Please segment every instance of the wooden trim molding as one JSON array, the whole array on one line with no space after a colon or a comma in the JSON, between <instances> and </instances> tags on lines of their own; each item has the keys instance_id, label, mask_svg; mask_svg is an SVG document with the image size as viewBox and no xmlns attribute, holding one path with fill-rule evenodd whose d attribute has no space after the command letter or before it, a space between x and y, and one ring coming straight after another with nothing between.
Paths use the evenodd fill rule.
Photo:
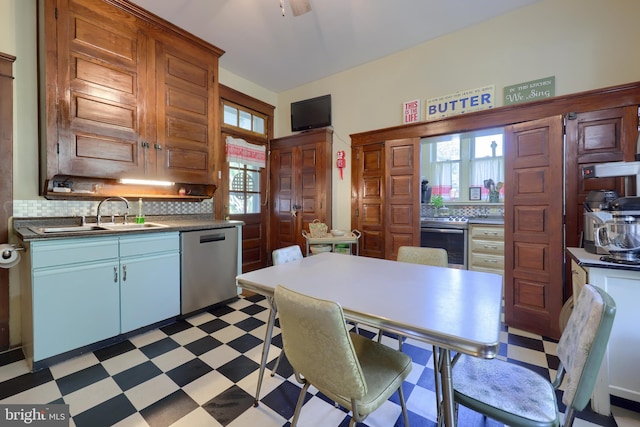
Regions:
<instances>
[{"instance_id":1,"label":"wooden trim molding","mask_svg":"<svg viewBox=\"0 0 640 427\"><path fill-rule=\"evenodd\" d=\"M0 168L6 178L0 181L0 206L4 207L0 211L0 243L8 242L8 220L13 214L13 195L12 191L13 185L13 95L13 63L16 58L11 55L0 53L0 153ZM10 343L9 336L9 273L7 269L0 269L0 352L8 349Z\"/></svg>"}]
</instances>

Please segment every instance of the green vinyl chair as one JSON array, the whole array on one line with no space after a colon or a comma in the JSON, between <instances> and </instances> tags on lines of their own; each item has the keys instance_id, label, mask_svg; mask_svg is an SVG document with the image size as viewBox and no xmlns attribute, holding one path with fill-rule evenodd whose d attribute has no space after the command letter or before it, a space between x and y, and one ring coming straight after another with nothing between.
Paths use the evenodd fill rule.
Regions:
<instances>
[{"instance_id":1,"label":"green vinyl chair","mask_svg":"<svg viewBox=\"0 0 640 427\"><path fill-rule=\"evenodd\" d=\"M303 259L303 255L301 249L297 244L273 250L272 253L272 257L273 265L279 265ZM284 349L282 349L278 356L270 375L275 376L277 370L281 362L282 358L284 354Z\"/></svg>"},{"instance_id":2,"label":"green vinyl chair","mask_svg":"<svg viewBox=\"0 0 640 427\"><path fill-rule=\"evenodd\" d=\"M590 400L609 338L616 311L616 305L612 298L600 288L587 284L582 289L557 346L557 353L561 363L553 383L527 368L497 359L483 359L462 354L453 366L453 382L455 402L511 426L562 426L571 427L577 411L582 411ZM562 422L556 399L556 391L562 383L566 379L562 401L567 407Z\"/></svg>"},{"instance_id":3,"label":"green vinyl chair","mask_svg":"<svg viewBox=\"0 0 640 427\"><path fill-rule=\"evenodd\" d=\"M399 394L405 426L409 426L402 384L412 370L412 359L403 353L354 333L349 332L341 306L336 302L324 300L301 294L281 286L277 286L274 295L280 318L280 325L285 351L294 371L296 379L303 385L296 406L291 426L296 427L308 388L312 385L329 398L351 411L352 415L350 426L354 426L383 404L397 390Z\"/></svg>"}]
</instances>

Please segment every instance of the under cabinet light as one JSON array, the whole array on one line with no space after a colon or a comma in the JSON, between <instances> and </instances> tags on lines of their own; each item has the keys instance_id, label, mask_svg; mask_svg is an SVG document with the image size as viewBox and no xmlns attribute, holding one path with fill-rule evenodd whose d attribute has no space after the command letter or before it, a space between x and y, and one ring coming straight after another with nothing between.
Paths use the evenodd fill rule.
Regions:
<instances>
[{"instance_id":1,"label":"under cabinet light","mask_svg":"<svg viewBox=\"0 0 640 427\"><path fill-rule=\"evenodd\" d=\"M140 185L161 186L172 186L176 183L172 182L166 181L151 180L135 179L128 179L124 178L126 179L120 179L119 182L121 184L135 184Z\"/></svg>"}]
</instances>

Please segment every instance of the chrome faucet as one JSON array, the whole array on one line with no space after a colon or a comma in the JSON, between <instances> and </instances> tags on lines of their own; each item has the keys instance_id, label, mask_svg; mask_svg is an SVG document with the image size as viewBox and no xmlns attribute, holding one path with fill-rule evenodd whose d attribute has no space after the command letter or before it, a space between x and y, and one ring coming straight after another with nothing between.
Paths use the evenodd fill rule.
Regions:
<instances>
[{"instance_id":1,"label":"chrome faucet","mask_svg":"<svg viewBox=\"0 0 640 427\"><path fill-rule=\"evenodd\" d=\"M127 199L123 197L119 196L114 196L112 197L108 197L103 200L98 204L97 209L97 225L101 225L101 207L104 202L112 200L119 200L123 201L126 205L127 211L129 208L129 203ZM126 216L125 214L125 218L126 220Z\"/></svg>"}]
</instances>

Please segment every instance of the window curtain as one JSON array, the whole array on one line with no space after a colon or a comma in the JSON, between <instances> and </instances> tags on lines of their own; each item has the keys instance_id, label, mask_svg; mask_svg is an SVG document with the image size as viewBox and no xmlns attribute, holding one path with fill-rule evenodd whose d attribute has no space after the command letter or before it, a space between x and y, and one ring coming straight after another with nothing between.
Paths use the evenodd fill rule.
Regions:
<instances>
[{"instance_id":1,"label":"window curtain","mask_svg":"<svg viewBox=\"0 0 640 427\"><path fill-rule=\"evenodd\" d=\"M227 162L234 162L262 168L266 167L266 147L261 145L251 144L243 139L227 136L226 141L226 154Z\"/></svg>"},{"instance_id":2,"label":"window curtain","mask_svg":"<svg viewBox=\"0 0 640 427\"><path fill-rule=\"evenodd\" d=\"M477 186L481 187L482 199L484 200L488 200L489 193L489 189L484 187L484 181L489 179L493 180L496 185L499 182L504 182L504 158L488 158L486 159L479 159L472 161L471 167L470 182L470 186Z\"/></svg>"}]
</instances>

